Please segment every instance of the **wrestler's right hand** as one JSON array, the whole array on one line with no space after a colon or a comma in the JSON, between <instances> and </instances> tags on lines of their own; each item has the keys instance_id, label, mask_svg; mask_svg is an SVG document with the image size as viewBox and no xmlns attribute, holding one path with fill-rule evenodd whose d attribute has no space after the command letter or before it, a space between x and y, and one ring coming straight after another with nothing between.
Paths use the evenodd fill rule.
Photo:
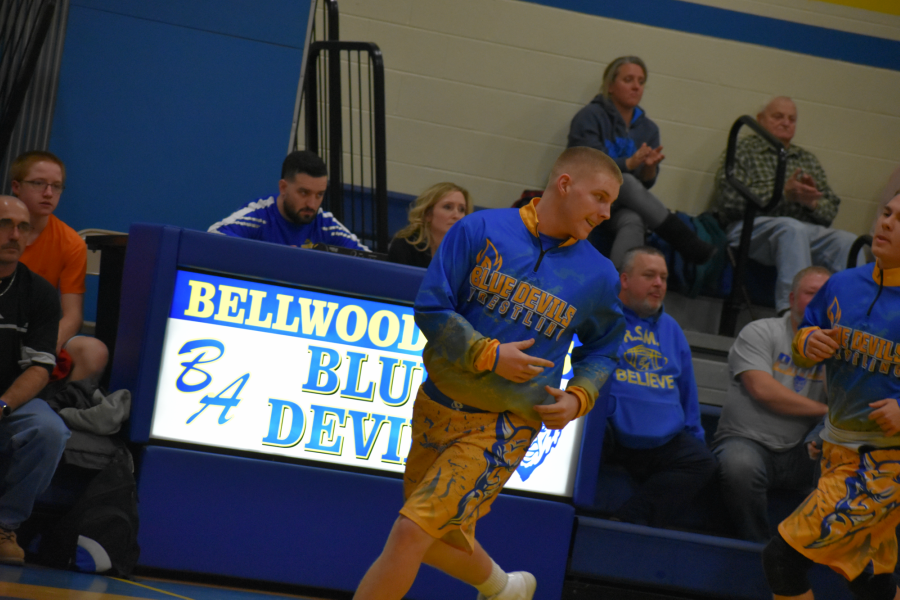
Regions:
<instances>
[{"instance_id":1,"label":"wrestler's right hand","mask_svg":"<svg viewBox=\"0 0 900 600\"><path fill-rule=\"evenodd\" d=\"M534 339L500 344L495 374L511 381L520 383L528 381L542 372L544 367L553 367L554 363L548 360L531 356L523 352L534 344Z\"/></svg>"},{"instance_id":2,"label":"wrestler's right hand","mask_svg":"<svg viewBox=\"0 0 900 600\"><path fill-rule=\"evenodd\" d=\"M836 338L838 334L837 329L826 329L828 330L817 329L812 332L807 339L804 354L809 358L818 362L824 360L833 356L840 346Z\"/></svg>"}]
</instances>

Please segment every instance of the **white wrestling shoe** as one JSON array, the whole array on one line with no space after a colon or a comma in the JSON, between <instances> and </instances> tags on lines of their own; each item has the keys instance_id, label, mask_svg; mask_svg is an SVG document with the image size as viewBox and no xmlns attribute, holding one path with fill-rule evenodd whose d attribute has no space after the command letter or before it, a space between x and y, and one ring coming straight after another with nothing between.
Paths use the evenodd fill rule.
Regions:
<instances>
[{"instance_id":1,"label":"white wrestling shoe","mask_svg":"<svg viewBox=\"0 0 900 600\"><path fill-rule=\"evenodd\" d=\"M497 594L487 597L480 593L478 595L477 600L532 600L536 587L536 578L530 573L522 571L508 573L507 583L503 590Z\"/></svg>"}]
</instances>

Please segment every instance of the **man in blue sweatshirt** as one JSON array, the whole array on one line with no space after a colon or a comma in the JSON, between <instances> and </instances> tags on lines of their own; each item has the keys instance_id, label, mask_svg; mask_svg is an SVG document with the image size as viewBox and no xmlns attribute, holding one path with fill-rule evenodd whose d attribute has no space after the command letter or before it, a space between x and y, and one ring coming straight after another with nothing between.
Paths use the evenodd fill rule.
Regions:
<instances>
[{"instance_id":1,"label":"man in blue sweatshirt","mask_svg":"<svg viewBox=\"0 0 900 600\"><path fill-rule=\"evenodd\" d=\"M639 484L639 489L613 516L615 520L658 527L663 526L689 503L714 474L717 462L705 442L689 345L678 323L664 312L662 305L667 289L667 268L663 255L654 247L636 247L624 255L620 277L620 298L627 324L614 379L610 388L610 424L615 437L610 461L622 464Z\"/></svg>"}]
</instances>

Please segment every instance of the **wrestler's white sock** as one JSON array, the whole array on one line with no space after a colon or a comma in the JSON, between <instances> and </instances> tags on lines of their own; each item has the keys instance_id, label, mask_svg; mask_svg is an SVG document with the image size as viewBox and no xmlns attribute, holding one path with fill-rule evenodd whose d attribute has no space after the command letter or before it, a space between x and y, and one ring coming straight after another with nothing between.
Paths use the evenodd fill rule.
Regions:
<instances>
[{"instance_id":1,"label":"wrestler's white sock","mask_svg":"<svg viewBox=\"0 0 900 600\"><path fill-rule=\"evenodd\" d=\"M507 573L502 570L492 558L492 568L491 573L487 580L481 584L474 586L482 595L488 598L502 591L505 587L507 583L508 577Z\"/></svg>"}]
</instances>

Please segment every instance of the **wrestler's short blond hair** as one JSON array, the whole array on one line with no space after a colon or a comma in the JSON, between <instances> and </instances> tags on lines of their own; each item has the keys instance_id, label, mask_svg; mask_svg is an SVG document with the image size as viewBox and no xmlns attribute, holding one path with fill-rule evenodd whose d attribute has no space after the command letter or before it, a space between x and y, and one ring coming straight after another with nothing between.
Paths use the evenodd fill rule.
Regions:
<instances>
[{"instance_id":1,"label":"wrestler's short blond hair","mask_svg":"<svg viewBox=\"0 0 900 600\"><path fill-rule=\"evenodd\" d=\"M554 180L564 173L568 173L573 176L599 171L606 173L614 178L621 187L623 183L623 176L618 166L607 154L593 148L581 146L567 148L556 160L551 170L550 179Z\"/></svg>"}]
</instances>

